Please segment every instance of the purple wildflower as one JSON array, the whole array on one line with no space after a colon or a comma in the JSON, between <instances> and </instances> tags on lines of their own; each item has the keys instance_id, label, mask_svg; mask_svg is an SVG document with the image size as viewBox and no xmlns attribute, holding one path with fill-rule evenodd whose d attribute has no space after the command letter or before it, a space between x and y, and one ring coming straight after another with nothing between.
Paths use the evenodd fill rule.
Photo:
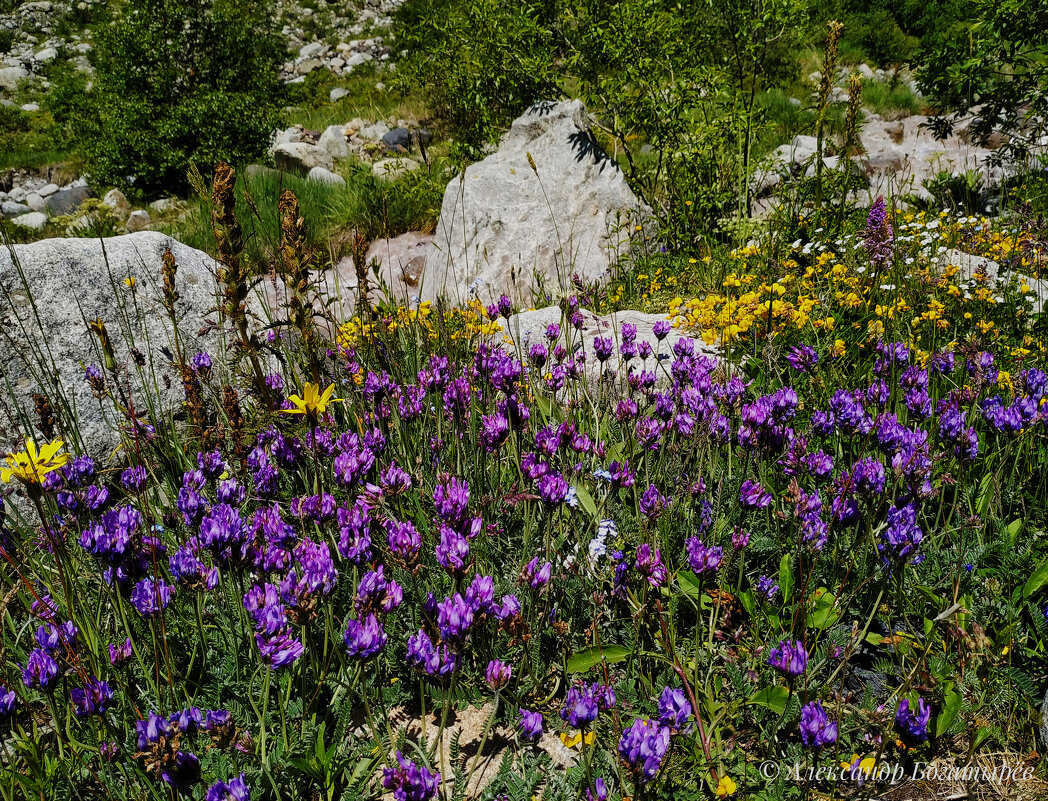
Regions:
<instances>
[{"instance_id":1,"label":"purple wildflower","mask_svg":"<svg viewBox=\"0 0 1048 801\"><path fill-rule=\"evenodd\" d=\"M362 660L367 660L379 654L385 648L388 638L381 624L374 614L370 614L362 621L350 620L347 626L344 639L350 658Z\"/></svg>"},{"instance_id":2,"label":"purple wildflower","mask_svg":"<svg viewBox=\"0 0 1048 801\"><path fill-rule=\"evenodd\" d=\"M530 711L522 708L519 710L521 735L524 740L536 741L542 736L544 728L544 722L542 714L539 712Z\"/></svg>"},{"instance_id":3,"label":"purple wildflower","mask_svg":"<svg viewBox=\"0 0 1048 801\"><path fill-rule=\"evenodd\" d=\"M618 752L623 759L630 764L639 783L646 784L656 777L669 746L671 730L648 718L637 718L623 733L619 741Z\"/></svg>"},{"instance_id":4,"label":"purple wildflower","mask_svg":"<svg viewBox=\"0 0 1048 801\"><path fill-rule=\"evenodd\" d=\"M807 666L808 655L802 641L781 641L779 645L771 650L769 655L768 664L775 668L788 677L793 678L802 674Z\"/></svg>"},{"instance_id":5,"label":"purple wildflower","mask_svg":"<svg viewBox=\"0 0 1048 801\"><path fill-rule=\"evenodd\" d=\"M396 755L398 767L384 769L382 784L388 790L392 790L395 801L428 801L436 795L440 782L440 774L431 773L428 769L409 760L398 751Z\"/></svg>"},{"instance_id":6,"label":"purple wildflower","mask_svg":"<svg viewBox=\"0 0 1048 801\"><path fill-rule=\"evenodd\" d=\"M807 747L817 749L833 743L837 740L838 730L837 723L830 721L825 710L819 702L813 700L801 709L800 733L803 744Z\"/></svg>"},{"instance_id":7,"label":"purple wildflower","mask_svg":"<svg viewBox=\"0 0 1048 801\"><path fill-rule=\"evenodd\" d=\"M250 801L250 789L245 780L245 774L241 773L238 777L228 782L220 781L215 782L207 791L204 801Z\"/></svg>"},{"instance_id":8,"label":"purple wildflower","mask_svg":"<svg viewBox=\"0 0 1048 801\"><path fill-rule=\"evenodd\" d=\"M675 688L665 687L658 700L659 721L673 731L684 731L693 712L692 706L682 691Z\"/></svg>"},{"instance_id":9,"label":"purple wildflower","mask_svg":"<svg viewBox=\"0 0 1048 801\"><path fill-rule=\"evenodd\" d=\"M689 564L695 575L701 575L707 572L714 572L719 568L723 555L723 550L721 546L706 546L696 537L689 537L685 543Z\"/></svg>"},{"instance_id":10,"label":"purple wildflower","mask_svg":"<svg viewBox=\"0 0 1048 801\"><path fill-rule=\"evenodd\" d=\"M168 605L176 592L175 587L168 585L161 579L154 580L148 577L140 580L135 586L131 595L131 603L143 617L150 618L160 614Z\"/></svg>"},{"instance_id":11,"label":"purple wildflower","mask_svg":"<svg viewBox=\"0 0 1048 801\"><path fill-rule=\"evenodd\" d=\"M895 720L895 725L902 735L913 742L923 742L928 739L931 713L931 706L923 699L918 699L915 709L911 709L909 699L902 699L899 703Z\"/></svg>"},{"instance_id":12,"label":"purple wildflower","mask_svg":"<svg viewBox=\"0 0 1048 801\"><path fill-rule=\"evenodd\" d=\"M511 665L496 659L489 662L485 672L485 680L489 688L497 692L507 685L512 675L512 669Z\"/></svg>"}]
</instances>

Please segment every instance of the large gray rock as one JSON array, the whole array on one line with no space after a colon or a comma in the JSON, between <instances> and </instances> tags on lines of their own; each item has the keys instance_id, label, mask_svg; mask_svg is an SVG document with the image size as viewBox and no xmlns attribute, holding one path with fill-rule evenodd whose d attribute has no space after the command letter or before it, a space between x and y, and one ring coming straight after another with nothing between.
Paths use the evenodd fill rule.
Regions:
<instances>
[{"instance_id":1,"label":"large gray rock","mask_svg":"<svg viewBox=\"0 0 1048 801\"><path fill-rule=\"evenodd\" d=\"M148 212L140 209L130 213L126 222L126 228L128 232L137 232L147 230L151 224L151 219Z\"/></svg>"},{"instance_id":2,"label":"large gray rock","mask_svg":"<svg viewBox=\"0 0 1048 801\"><path fill-rule=\"evenodd\" d=\"M51 239L0 249L0 322L13 342L0 350L0 370L14 389L21 406L32 419L32 392L45 392L57 408L63 401L76 411L79 435L88 454L106 460L119 442L117 427L123 424L108 401L98 404L84 378L84 366L99 362L97 343L86 324L99 317L106 323L118 364L130 384L136 408L145 413L148 395L164 410L177 410L182 400L181 378L161 349L173 350L172 328L158 300L161 294L161 254L170 246L179 267L176 280L183 347L191 354L199 349L218 354L221 333L205 323L215 319L216 263L207 255L154 231L104 239ZM8 403L0 414L0 441L11 446L24 435ZM146 367L139 373L129 355L129 343L146 356ZM30 295L42 312L38 323L30 302ZM123 332L126 314L130 343ZM125 284L126 278L135 278L133 288Z\"/></svg>"},{"instance_id":3,"label":"large gray rock","mask_svg":"<svg viewBox=\"0 0 1048 801\"><path fill-rule=\"evenodd\" d=\"M606 280L619 256L629 248L635 225L646 223L649 213L630 189L621 171L605 154L590 133L588 112L579 100L560 103L539 103L515 121L496 152L466 169L464 179L457 175L446 188L436 235L437 252L428 258L420 295L426 300L443 296L457 304L475 296L486 303L503 293L530 306L538 278L548 294L570 292L573 274L590 283ZM538 173L529 164L529 154Z\"/></svg>"},{"instance_id":4,"label":"large gray rock","mask_svg":"<svg viewBox=\"0 0 1048 801\"><path fill-rule=\"evenodd\" d=\"M319 166L329 170L333 169L333 160L330 153L324 148L318 145L301 142L292 142L277 145L274 149L273 154L275 163L278 169L305 175L314 167Z\"/></svg>"},{"instance_id":5,"label":"large gray rock","mask_svg":"<svg viewBox=\"0 0 1048 801\"><path fill-rule=\"evenodd\" d=\"M925 126L930 118L922 116L912 116L888 122L874 115L865 124L859 137L866 155L862 162L870 181L871 194L897 197L911 193L928 200L931 196L922 184L943 172L959 176L971 170L981 175L987 188L996 188L1015 168L1001 162L994 151L966 141L963 124L950 136L943 140L936 140Z\"/></svg>"},{"instance_id":6,"label":"large gray rock","mask_svg":"<svg viewBox=\"0 0 1048 801\"><path fill-rule=\"evenodd\" d=\"M1004 269L994 260L978 256L956 249L948 249L938 256L937 268L940 273L949 268L956 268L956 272L951 280L966 293L979 287L997 288L1012 282L1020 289L1025 284L1028 288L1024 293L1032 303L1034 313L1039 314L1043 312L1048 301L1048 281L1034 278L1021 273Z\"/></svg>"},{"instance_id":7,"label":"large gray rock","mask_svg":"<svg viewBox=\"0 0 1048 801\"><path fill-rule=\"evenodd\" d=\"M117 219L125 221L130 214L132 208L130 203L124 194L118 189L115 188L106 193L102 200L103 204L110 208Z\"/></svg>"},{"instance_id":8,"label":"large gray rock","mask_svg":"<svg viewBox=\"0 0 1048 801\"><path fill-rule=\"evenodd\" d=\"M404 157L397 157L377 161L372 164L372 175L377 178L392 181L418 169L420 165L417 161Z\"/></svg>"},{"instance_id":9,"label":"large gray rock","mask_svg":"<svg viewBox=\"0 0 1048 801\"><path fill-rule=\"evenodd\" d=\"M433 247L433 235L420 232L407 232L396 237L377 240L371 244L366 255L369 295L373 301L388 298L405 305L416 291L428 255ZM347 256L316 277L311 290L311 297L319 328L331 336L336 327L354 315L358 298L358 282L353 257ZM267 280L264 284L265 298L274 319L286 317L286 312L282 312L290 299L286 286L280 280Z\"/></svg>"},{"instance_id":10,"label":"large gray rock","mask_svg":"<svg viewBox=\"0 0 1048 801\"><path fill-rule=\"evenodd\" d=\"M13 200L5 200L0 206L0 212L5 216L12 217L27 213L32 209L26 204L17 202Z\"/></svg>"},{"instance_id":11,"label":"large gray rock","mask_svg":"<svg viewBox=\"0 0 1048 801\"><path fill-rule=\"evenodd\" d=\"M11 222L15 225L33 230L42 230L46 225L49 219L47 215L41 212L34 211L13 218Z\"/></svg>"},{"instance_id":12,"label":"large gray rock","mask_svg":"<svg viewBox=\"0 0 1048 801\"><path fill-rule=\"evenodd\" d=\"M71 186L55 193L46 198L47 211L53 216L66 215L70 214L78 209L85 200L93 195L87 186Z\"/></svg>"},{"instance_id":13,"label":"large gray rock","mask_svg":"<svg viewBox=\"0 0 1048 801\"><path fill-rule=\"evenodd\" d=\"M344 178L333 171L318 166L311 169L307 176L309 180L335 186L345 186L346 182Z\"/></svg>"},{"instance_id":14,"label":"large gray rock","mask_svg":"<svg viewBox=\"0 0 1048 801\"><path fill-rule=\"evenodd\" d=\"M345 132L345 126L337 125L332 125L325 129L318 140L317 144L322 148L328 152L332 159L342 159L346 158L350 155L350 151Z\"/></svg>"}]
</instances>

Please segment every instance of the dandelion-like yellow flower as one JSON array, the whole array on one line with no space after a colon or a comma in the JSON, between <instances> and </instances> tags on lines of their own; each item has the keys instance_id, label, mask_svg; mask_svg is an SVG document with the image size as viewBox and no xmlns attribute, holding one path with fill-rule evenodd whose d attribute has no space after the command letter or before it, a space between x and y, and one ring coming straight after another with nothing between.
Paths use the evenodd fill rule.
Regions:
<instances>
[{"instance_id":1,"label":"dandelion-like yellow flower","mask_svg":"<svg viewBox=\"0 0 1048 801\"><path fill-rule=\"evenodd\" d=\"M59 469L67 463L70 457L68 453L59 453L65 443L60 439L55 439L38 450L34 440L26 439L24 451L5 456L6 466L0 469L0 478L6 484L14 478L27 485L40 485L47 474Z\"/></svg>"},{"instance_id":2,"label":"dandelion-like yellow flower","mask_svg":"<svg viewBox=\"0 0 1048 801\"><path fill-rule=\"evenodd\" d=\"M304 386L302 396L292 395L288 398L295 408L280 410L286 414L301 414L316 418L324 413L330 403L340 402L340 399L331 400L334 389L334 384L329 385L321 394L319 385L307 381Z\"/></svg>"},{"instance_id":3,"label":"dandelion-like yellow flower","mask_svg":"<svg viewBox=\"0 0 1048 801\"><path fill-rule=\"evenodd\" d=\"M717 797L722 798L728 797L734 795L738 786L736 782L727 775L722 775L719 780L716 789L716 793Z\"/></svg>"}]
</instances>

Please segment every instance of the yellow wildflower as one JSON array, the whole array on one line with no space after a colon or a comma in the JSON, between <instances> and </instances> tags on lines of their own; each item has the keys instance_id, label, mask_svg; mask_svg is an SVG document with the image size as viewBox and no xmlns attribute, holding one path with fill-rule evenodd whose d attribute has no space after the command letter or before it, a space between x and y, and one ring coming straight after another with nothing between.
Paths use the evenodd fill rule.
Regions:
<instances>
[{"instance_id":1,"label":"yellow wildflower","mask_svg":"<svg viewBox=\"0 0 1048 801\"><path fill-rule=\"evenodd\" d=\"M339 402L339 399L331 400L334 389L334 384L329 385L321 394L319 385L307 381L304 386L302 396L292 395L288 398L295 408L280 410L286 414L301 414L316 418L324 413L330 403Z\"/></svg>"},{"instance_id":2,"label":"yellow wildflower","mask_svg":"<svg viewBox=\"0 0 1048 801\"><path fill-rule=\"evenodd\" d=\"M739 785L727 775L723 775L719 779L716 790L716 794L720 799L734 795Z\"/></svg>"},{"instance_id":3,"label":"yellow wildflower","mask_svg":"<svg viewBox=\"0 0 1048 801\"><path fill-rule=\"evenodd\" d=\"M9 454L5 457L6 465L0 469L0 478L6 484L14 478L27 485L40 485L47 474L59 469L69 461L69 453L59 453L65 443L60 439L55 439L38 450L34 440L27 438L23 452Z\"/></svg>"}]
</instances>

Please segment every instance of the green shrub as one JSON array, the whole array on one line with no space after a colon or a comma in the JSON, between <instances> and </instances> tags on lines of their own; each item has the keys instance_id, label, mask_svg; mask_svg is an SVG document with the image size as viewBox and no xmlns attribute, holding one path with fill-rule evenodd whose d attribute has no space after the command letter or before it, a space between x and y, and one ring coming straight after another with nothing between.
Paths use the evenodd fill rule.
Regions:
<instances>
[{"instance_id":1,"label":"green shrub","mask_svg":"<svg viewBox=\"0 0 1048 801\"><path fill-rule=\"evenodd\" d=\"M266 149L277 115L281 93L276 70L282 54L272 27L272 2L241 0L129 0L114 21L98 30L94 51L97 73L94 90L84 95L75 121L89 170L102 183L127 184L144 193L169 192L185 188L188 166L209 167L219 160L236 161L259 157Z\"/></svg>"},{"instance_id":2,"label":"green shrub","mask_svg":"<svg viewBox=\"0 0 1048 801\"><path fill-rule=\"evenodd\" d=\"M437 119L471 155L476 155L484 144L495 141L508 124L536 100L561 96L554 67L553 32L541 22L546 15L537 2L516 3L498 0L411 0L398 10L398 25L402 32L398 46L408 52L400 67L405 78L422 88Z\"/></svg>"},{"instance_id":3,"label":"green shrub","mask_svg":"<svg viewBox=\"0 0 1048 801\"><path fill-rule=\"evenodd\" d=\"M912 59L919 43L918 39L905 33L888 10L880 10L865 14L859 14L852 17L846 29L846 36L861 48L873 62L881 66L907 63Z\"/></svg>"}]
</instances>

